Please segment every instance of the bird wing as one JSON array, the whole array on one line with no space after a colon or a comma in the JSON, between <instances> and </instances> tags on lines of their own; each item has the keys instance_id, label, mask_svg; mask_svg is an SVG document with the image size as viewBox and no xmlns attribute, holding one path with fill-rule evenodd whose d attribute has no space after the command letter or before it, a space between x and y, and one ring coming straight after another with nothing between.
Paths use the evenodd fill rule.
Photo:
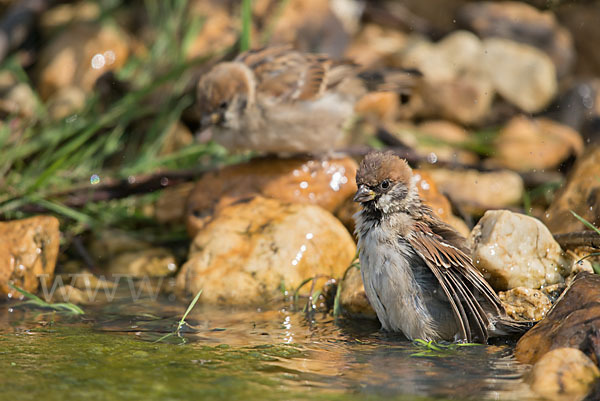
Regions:
<instances>
[{"instance_id":1,"label":"bird wing","mask_svg":"<svg viewBox=\"0 0 600 401\"><path fill-rule=\"evenodd\" d=\"M461 339L469 342L478 339L483 342L487 341L488 335L489 320L486 311L481 305L480 300L492 306L497 315L501 314L501 304L496 294L483 277L474 267L465 247L460 242L465 241L452 229L441 222L432 225L422 222L416 222L408 241L423 259L434 274L451 305L457 322L459 326Z\"/></svg>"},{"instance_id":2,"label":"bird wing","mask_svg":"<svg viewBox=\"0 0 600 401\"><path fill-rule=\"evenodd\" d=\"M294 50L290 47L270 47L265 49L251 50L241 54L236 60L244 63L254 72L257 83L257 93L276 98L280 101L313 100L321 96L325 90L338 83L352 71L342 65L338 65L324 55L304 53Z\"/></svg>"}]
</instances>

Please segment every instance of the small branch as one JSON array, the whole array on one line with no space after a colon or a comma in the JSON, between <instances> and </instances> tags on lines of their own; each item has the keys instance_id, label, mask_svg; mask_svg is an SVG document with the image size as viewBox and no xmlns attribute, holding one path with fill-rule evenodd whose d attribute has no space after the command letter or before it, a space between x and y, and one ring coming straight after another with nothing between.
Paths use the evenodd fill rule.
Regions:
<instances>
[{"instance_id":1,"label":"small branch","mask_svg":"<svg viewBox=\"0 0 600 401\"><path fill-rule=\"evenodd\" d=\"M600 249L600 235L592 231L583 231L579 232L575 232L560 234L555 234L554 237L555 239L563 249L573 249L581 247L588 247L593 248Z\"/></svg>"}]
</instances>

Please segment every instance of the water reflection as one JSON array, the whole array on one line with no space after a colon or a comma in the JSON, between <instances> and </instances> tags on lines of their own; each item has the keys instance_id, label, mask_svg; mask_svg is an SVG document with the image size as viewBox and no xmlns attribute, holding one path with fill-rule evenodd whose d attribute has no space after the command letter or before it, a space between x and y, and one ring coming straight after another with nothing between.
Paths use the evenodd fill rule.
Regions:
<instances>
[{"instance_id":1,"label":"water reflection","mask_svg":"<svg viewBox=\"0 0 600 401\"><path fill-rule=\"evenodd\" d=\"M498 345L461 347L436 356L424 357L414 356L422 349L400 337L380 332L377 324L369 321L354 322L343 319L337 322L329 315L317 314L311 322L292 305L286 304L245 310L198 305L187 318L189 325L182 333L188 342L184 346L193 349L221 345L252 353L273 345L288 345L290 353L265 359L259 370L260 374L280 381L282 386L291 391L324 393L361 394L385 398L406 395L472 400L537 400L522 381L523 367L512 358L512 346L503 344ZM0 333L10 333L46 325L51 321L53 325L86 325L107 336L128 335L148 344L173 329L186 308L186 304L169 302L166 297L154 301L146 297L134 303L125 296L112 302L87 308L84 320L28 310L10 305L13 311L8 313L9 305L2 305L0 313ZM176 341L169 347L180 347Z\"/></svg>"}]
</instances>

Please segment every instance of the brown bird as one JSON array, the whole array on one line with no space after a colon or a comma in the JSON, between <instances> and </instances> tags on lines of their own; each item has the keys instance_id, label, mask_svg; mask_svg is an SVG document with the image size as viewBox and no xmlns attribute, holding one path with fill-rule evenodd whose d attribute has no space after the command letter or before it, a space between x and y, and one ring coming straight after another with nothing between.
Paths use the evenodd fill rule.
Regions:
<instances>
[{"instance_id":1,"label":"brown bird","mask_svg":"<svg viewBox=\"0 0 600 401\"><path fill-rule=\"evenodd\" d=\"M422 203L413 179L412 170L405 161L390 153L369 153L362 162L356 176L358 190L353 200L362 204L362 210L355 215L362 277L367 296L385 330L402 333L410 339L480 342L485 343L489 337L516 334L531 328L531 323L514 321L507 316L497 295L474 266L464 238L451 227L439 219L430 208Z\"/></svg>"},{"instance_id":2,"label":"brown bird","mask_svg":"<svg viewBox=\"0 0 600 401\"><path fill-rule=\"evenodd\" d=\"M333 61L324 55L300 52L287 47L273 47L241 53L233 62L220 62L199 80L197 92L197 106L202 115L202 127L212 126L215 140L230 150L252 150L268 153L315 153L334 150L343 140L343 127L354 114L354 105L360 98L375 87L379 90L394 91L401 96L408 95L419 73L415 71L397 71L387 74L361 73L356 65Z\"/></svg>"}]
</instances>

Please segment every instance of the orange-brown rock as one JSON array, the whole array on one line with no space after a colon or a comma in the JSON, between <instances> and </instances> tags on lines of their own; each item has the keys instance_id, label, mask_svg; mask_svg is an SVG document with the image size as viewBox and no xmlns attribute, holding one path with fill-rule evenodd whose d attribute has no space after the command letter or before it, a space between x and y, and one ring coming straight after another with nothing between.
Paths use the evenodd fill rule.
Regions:
<instances>
[{"instance_id":1,"label":"orange-brown rock","mask_svg":"<svg viewBox=\"0 0 600 401\"><path fill-rule=\"evenodd\" d=\"M527 376L527 380L530 384L533 391L542 396L545 400L558 401L580 401L584 399L594 384L600 376L600 370L588 356L578 349L564 347L555 349L545 354L533 367L531 371ZM589 399L598 399L595 397Z\"/></svg>"},{"instance_id":2,"label":"orange-brown rock","mask_svg":"<svg viewBox=\"0 0 600 401\"><path fill-rule=\"evenodd\" d=\"M503 167L519 171L527 171L535 169L541 170L555 167L573 154L580 155L583 151L583 140L579 134L569 127L546 118L537 118L533 119L523 116L517 116L510 120L506 126L501 130L496 140L496 154L492 160Z\"/></svg>"},{"instance_id":3,"label":"orange-brown rock","mask_svg":"<svg viewBox=\"0 0 600 401\"><path fill-rule=\"evenodd\" d=\"M177 223L184 223L186 214L185 212L189 194L194 190L196 184L192 182L187 182L177 185L168 187L163 190L156 202L154 210L154 215L158 222L162 224Z\"/></svg>"},{"instance_id":4,"label":"orange-brown rock","mask_svg":"<svg viewBox=\"0 0 600 401\"><path fill-rule=\"evenodd\" d=\"M325 160L316 160L305 158L276 159L272 158L258 158L245 163L226 167L218 171L205 174L197 183L189 198L186 210L188 232L193 237L213 214L222 208L242 198L258 195L287 202L317 205L333 213L344 200L355 193L356 189L355 177L357 166L356 162L349 158Z\"/></svg>"},{"instance_id":5,"label":"orange-brown rock","mask_svg":"<svg viewBox=\"0 0 600 401\"><path fill-rule=\"evenodd\" d=\"M370 304L366 295L364 288L360 270L354 268L347 272L345 279L341 283L342 287L340 297L340 303L343 309L344 314L353 318L363 318L376 320L377 316L374 310Z\"/></svg>"},{"instance_id":6,"label":"orange-brown rock","mask_svg":"<svg viewBox=\"0 0 600 401\"><path fill-rule=\"evenodd\" d=\"M545 293L540 290L522 287L517 287L508 291L502 292L498 294L508 315L515 320L535 321L539 321L546 315L552 306L551 300Z\"/></svg>"},{"instance_id":7,"label":"orange-brown rock","mask_svg":"<svg viewBox=\"0 0 600 401\"><path fill-rule=\"evenodd\" d=\"M520 362L531 364L536 363L542 356L551 350L566 347L580 349L594 360L597 365L598 361L590 344L591 340L598 340L597 331L600 326L600 275L584 272L578 274L547 316L523 336L516 345L515 355Z\"/></svg>"},{"instance_id":8,"label":"orange-brown rock","mask_svg":"<svg viewBox=\"0 0 600 401\"><path fill-rule=\"evenodd\" d=\"M59 249L59 221L53 216L37 216L30 218L0 223L0 298L20 296L17 291L11 289L8 285L10 283L29 292L37 292L41 279L47 285L52 279Z\"/></svg>"},{"instance_id":9,"label":"orange-brown rock","mask_svg":"<svg viewBox=\"0 0 600 401\"><path fill-rule=\"evenodd\" d=\"M202 302L241 305L260 304L281 296L282 285L289 291L294 291L304 280L315 276L320 277L315 288L319 288L330 278L341 278L355 256L356 247L351 236L339 221L323 208L313 205L289 203L257 196L241 200L222 208L213 217L196 235L190 249L189 259L183 266L177 276L177 288L184 294L193 295L202 290ZM304 286L301 295L309 291L310 286Z\"/></svg>"},{"instance_id":10,"label":"orange-brown rock","mask_svg":"<svg viewBox=\"0 0 600 401\"><path fill-rule=\"evenodd\" d=\"M555 196L543 219L547 226L554 234L581 231L588 229L581 222L572 215L571 210L596 226L600 228L600 146L593 146L588 149L583 156L578 159L569 176L565 185Z\"/></svg>"},{"instance_id":11,"label":"orange-brown rock","mask_svg":"<svg viewBox=\"0 0 600 401\"><path fill-rule=\"evenodd\" d=\"M72 25L64 30L42 49L37 66L37 74L38 89L41 97L46 100L55 92L61 88L68 86L77 86L87 92L91 91L97 78L107 71L117 69L124 65L130 52L127 36L115 26L86 23Z\"/></svg>"}]
</instances>

